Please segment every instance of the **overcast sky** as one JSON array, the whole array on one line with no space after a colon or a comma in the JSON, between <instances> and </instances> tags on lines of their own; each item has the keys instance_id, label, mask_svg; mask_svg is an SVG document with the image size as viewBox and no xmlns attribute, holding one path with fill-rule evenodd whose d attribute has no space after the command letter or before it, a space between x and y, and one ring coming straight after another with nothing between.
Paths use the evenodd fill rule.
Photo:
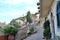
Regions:
<instances>
[{"instance_id":1,"label":"overcast sky","mask_svg":"<svg viewBox=\"0 0 60 40\"><path fill-rule=\"evenodd\" d=\"M0 0L0 22L5 22L9 23L12 19L20 17L27 14L25 13L30 10L33 14L34 13L38 11L37 6L37 2L40 0Z\"/></svg>"}]
</instances>

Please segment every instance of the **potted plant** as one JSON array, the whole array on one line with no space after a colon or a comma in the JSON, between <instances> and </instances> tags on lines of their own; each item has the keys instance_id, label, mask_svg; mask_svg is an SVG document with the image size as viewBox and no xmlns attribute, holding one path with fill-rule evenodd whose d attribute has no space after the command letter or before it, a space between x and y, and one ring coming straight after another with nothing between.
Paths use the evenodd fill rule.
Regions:
<instances>
[{"instance_id":1,"label":"potted plant","mask_svg":"<svg viewBox=\"0 0 60 40\"><path fill-rule=\"evenodd\" d=\"M4 30L4 32L7 36L8 34L8 40L14 40L15 35L17 32L17 31L16 27L12 26L13 25L9 25L5 27Z\"/></svg>"},{"instance_id":2,"label":"potted plant","mask_svg":"<svg viewBox=\"0 0 60 40\"><path fill-rule=\"evenodd\" d=\"M48 19L46 22L45 20L44 27L44 37L46 40L50 40L51 38L51 34L50 27L50 23Z\"/></svg>"}]
</instances>

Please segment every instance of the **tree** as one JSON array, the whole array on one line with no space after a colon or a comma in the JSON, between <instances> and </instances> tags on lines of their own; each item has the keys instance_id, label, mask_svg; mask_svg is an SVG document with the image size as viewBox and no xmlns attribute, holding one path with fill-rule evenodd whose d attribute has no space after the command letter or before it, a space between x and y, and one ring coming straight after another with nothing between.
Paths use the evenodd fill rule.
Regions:
<instances>
[{"instance_id":1,"label":"tree","mask_svg":"<svg viewBox=\"0 0 60 40\"><path fill-rule=\"evenodd\" d=\"M45 36L46 40L49 40L51 37L50 25L50 23L48 19L44 24L44 38Z\"/></svg>"},{"instance_id":2,"label":"tree","mask_svg":"<svg viewBox=\"0 0 60 40\"><path fill-rule=\"evenodd\" d=\"M32 16L29 10L27 13L26 19L27 17L27 22L32 23Z\"/></svg>"},{"instance_id":3,"label":"tree","mask_svg":"<svg viewBox=\"0 0 60 40\"><path fill-rule=\"evenodd\" d=\"M7 35L12 35L10 34L15 35L17 32L17 28L11 25L6 25L3 30L5 31L3 32Z\"/></svg>"}]
</instances>

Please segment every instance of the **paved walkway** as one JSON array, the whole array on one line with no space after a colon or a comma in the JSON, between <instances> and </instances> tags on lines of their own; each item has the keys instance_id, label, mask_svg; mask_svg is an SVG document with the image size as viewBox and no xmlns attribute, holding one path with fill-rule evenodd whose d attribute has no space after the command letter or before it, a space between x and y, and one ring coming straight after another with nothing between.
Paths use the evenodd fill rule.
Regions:
<instances>
[{"instance_id":1,"label":"paved walkway","mask_svg":"<svg viewBox=\"0 0 60 40\"><path fill-rule=\"evenodd\" d=\"M37 33L32 35L29 37L28 37L25 39L23 40L44 40L43 37L43 28L38 25L37 27L36 25L38 32Z\"/></svg>"}]
</instances>

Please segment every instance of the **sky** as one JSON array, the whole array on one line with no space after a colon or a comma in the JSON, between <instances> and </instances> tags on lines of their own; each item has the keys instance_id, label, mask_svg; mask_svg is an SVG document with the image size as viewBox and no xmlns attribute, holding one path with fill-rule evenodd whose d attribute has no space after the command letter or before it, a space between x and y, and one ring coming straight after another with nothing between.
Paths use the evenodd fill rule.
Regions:
<instances>
[{"instance_id":1,"label":"sky","mask_svg":"<svg viewBox=\"0 0 60 40\"><path fill-rule=\"evenodd\" d=\"M0 0L0 22L4 22L8 23L13 19L24 16L25 14L26 16L27 11L31 11L31 13L39 12L38 11L37 6L37 2L39 2L39 0Z\"/></svg>"}]
</instances>

